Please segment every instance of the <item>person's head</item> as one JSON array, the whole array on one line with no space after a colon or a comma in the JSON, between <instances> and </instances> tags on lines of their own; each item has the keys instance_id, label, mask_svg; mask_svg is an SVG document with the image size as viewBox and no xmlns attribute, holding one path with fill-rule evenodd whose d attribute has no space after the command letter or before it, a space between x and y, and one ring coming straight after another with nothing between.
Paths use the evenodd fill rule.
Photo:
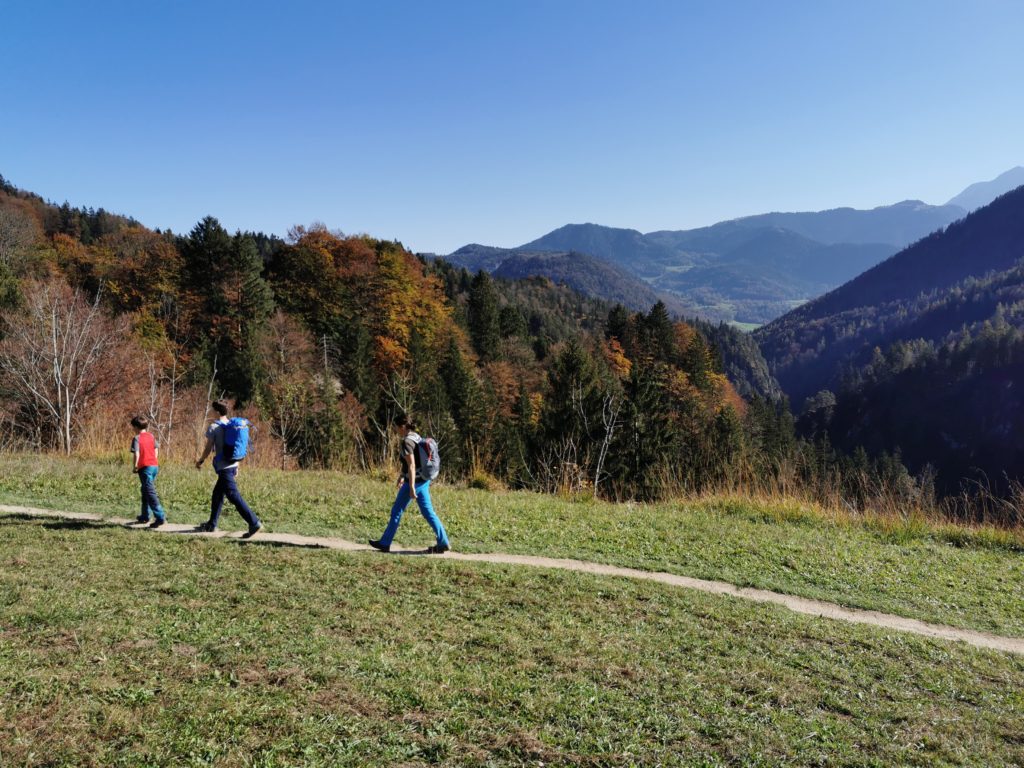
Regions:
<instances>
[{"instance_id":1,"label":"person's head","mask_svg":"<svg viewBox=\"0 0 1024 768\"><path fill-rule=\"evenodd\" d=\"M132 418L130 423L135 428L138 433L147 429L149 425L148 419L145 416L139 415Z\"/></svg>"},{"instance_id":2,"label":"person's head","mask_svg":"<svg viewBox=\"0 0 1024 768\"><path fill-rule=\"evenodd\" d=\"M211 403L211 407L219 416L224 417L228 415L230 411L230 408L228 404L225 400L216 400Z\"/></svg>"},{"instance_id":3,"label":"person's head","mask_svg":"<svg viewBox=\"0 0 1024 768\"><path fill-rule=\"evenodd\" d=\"M416 428L411 417L405 413L400 413L394 417L392 424L399 432L403 436L409 432L415 432Z\"/></svg>"}]
</instances>

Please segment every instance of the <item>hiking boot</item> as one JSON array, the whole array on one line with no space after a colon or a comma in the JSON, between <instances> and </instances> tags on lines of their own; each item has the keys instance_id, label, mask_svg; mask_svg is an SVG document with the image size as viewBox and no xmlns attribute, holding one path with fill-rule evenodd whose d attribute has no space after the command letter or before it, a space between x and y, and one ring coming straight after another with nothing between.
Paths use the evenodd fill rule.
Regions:
<instances>
[{"instance_id":1,"label":"hiking boot","mask_svg":"<svg viewBox=\"0 0 1024 768\"><path fill-rule=\"evenodd\" d=\"M382 544L380 540L369 540L369 545L375 549L386 553L390 551L390 545L386 545Z\"/></svg>"},{"instance_id":2,"label":"hiking boot","mask_svg":"<svg viewBox=\"0 0 1024 768\"><path fill-rule=\"evenodd\" d=\"M212 533L217 531L217 527L209 522L205 522L197 526L195 530L199 532Z\"/></svg>"},{"instance_id":3,"label":"hiking boot","mask_svg":"<svg viewBox=\"0 0 1024 768\"><path fill-rule=\"evenodd\" d=\"M257 534L262 528L262 524L258 524L254 526L249 525L248 531L241 537L246 539L250 538Z\"/></svg>"},{"instance_id":4,"label":"hiking boot","mask_svg":"<svg viewBox=\"0 0 1024 768\"><path fill-rule=\"evenodd\" d=\"M149 528L154 529L158 528L164 525L166 521L165 518L158 518L149 524Z\"/></svg>"},{"instance_id":5,"label":"hiking boot","mask_svg":"<svg viewBox=\"0 0 1024 768\"><path fill-rule=\"evenodd\" d=\"M432 554L442 554L450 550L450 546L447 544L437 544L432 546L427 549L427 553Z\"/></svg>"}]
</instances>

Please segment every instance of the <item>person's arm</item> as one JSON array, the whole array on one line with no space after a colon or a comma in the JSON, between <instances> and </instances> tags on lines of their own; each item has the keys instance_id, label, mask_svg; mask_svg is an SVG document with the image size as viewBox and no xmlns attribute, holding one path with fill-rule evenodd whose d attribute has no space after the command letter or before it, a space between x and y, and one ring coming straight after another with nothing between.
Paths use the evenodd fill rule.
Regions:
<instances>
[{"instance_id":1,"label":"person's arm","mask_svg":"<svg viewBox=\"0 0 1024 768\"><path fill-rule=\"evenodd\" d=\"M407 471L410 494L410 498L414 500L417 498L415 482L415 455L411 453L406 456Z\"/></svg>"},{"instance_id":2,"label":"person's arm","mask_svg":"<svg viewBox=\"0 0 1024 768\"><path fill-rule=\"evenodd\" d=\"M209 455L213 450L215 446L215 442L212 430L207 436L207 441L203 452L196 462L196 468L199 469Z\"/></svg>"},{"instance_id":3,"label":"person's arm","mask_svg":"<svg viewBox=\"0 0 1024 768\"><path fill-rule=\"evenodd\" d=\"M131 451L133 456L132 473L136 473L138 472L141 459L141 451L137 437L132 440Z\"/></svg>"}]
</instances>

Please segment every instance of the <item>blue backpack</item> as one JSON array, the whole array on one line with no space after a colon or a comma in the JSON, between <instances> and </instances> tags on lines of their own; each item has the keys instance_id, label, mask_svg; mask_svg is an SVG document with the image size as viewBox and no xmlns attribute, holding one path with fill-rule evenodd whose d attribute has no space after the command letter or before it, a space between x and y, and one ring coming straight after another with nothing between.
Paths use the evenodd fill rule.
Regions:
<instances>
[{"instance_id":1,"label":"blue backpack","mask_svg":"<svg viewBox=\"0 0 1024 768\"><path fill-rule=\"evenodd\" d=\"M230 462L240 461L246 457L248 448L251 422L241 417L234 417L222 426L224 438L223 445L224 459Z\"/></svg>"}]
</instances>

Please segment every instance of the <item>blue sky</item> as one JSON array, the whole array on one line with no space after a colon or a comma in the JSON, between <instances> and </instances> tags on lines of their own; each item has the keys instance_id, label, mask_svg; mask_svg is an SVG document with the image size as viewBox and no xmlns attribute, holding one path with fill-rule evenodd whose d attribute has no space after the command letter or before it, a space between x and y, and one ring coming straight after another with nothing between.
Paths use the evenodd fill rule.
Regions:
<instances>
[{"instance_id":1,"label":"blue sky","mask_svg":"<svg viewBox=\"0 0 1024 768\"><path fill-rule=\"evenodd\" d=\"M0 175L47 198L131 214L149 226L185 231L209 213L229 227L284 234L291 225L321 221L332 228L400 240L415 251L448 252L468 242L517 246L567 222L589 222L647 230L688 228L769 210L815 210L843 205L870 207L910 198L942 203L974 181L987 180L1024 161L1024 3L1017 0L846 2L557 2L186 2L0 2Z\"/></svg>"}]
</instances>

